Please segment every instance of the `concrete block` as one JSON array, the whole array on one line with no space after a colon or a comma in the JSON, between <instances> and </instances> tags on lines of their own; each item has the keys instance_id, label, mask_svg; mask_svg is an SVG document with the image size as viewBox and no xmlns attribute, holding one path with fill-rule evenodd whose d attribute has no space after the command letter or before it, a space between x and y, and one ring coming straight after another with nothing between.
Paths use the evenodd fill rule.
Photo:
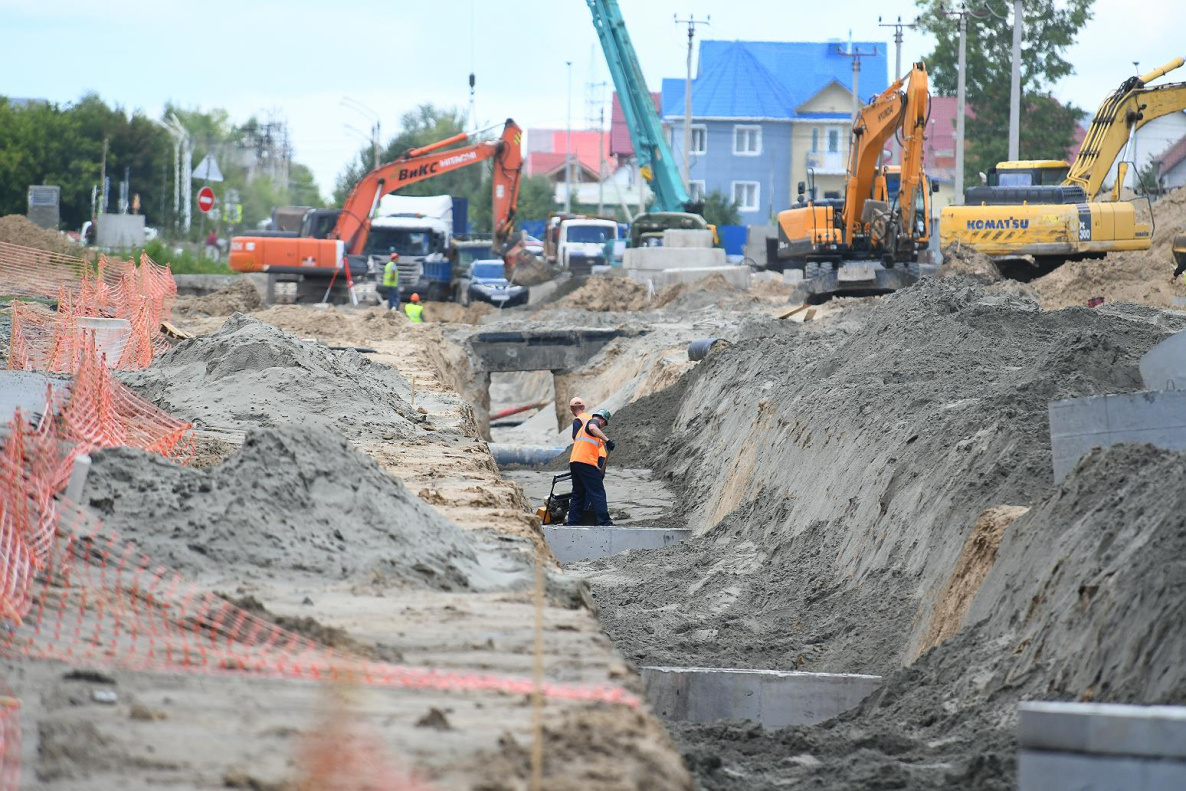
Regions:
<instances>
[{"instance_id":1,"label":"concrete block","mask_svg":"<svg viewBox=\"0 0 1186 791\"><path fill-rule=\"evenodd\" d=\"M717 248L639 247L627 249L624 254L623 267L629 270L660 270L725 266L725 250Z\"/></svg>"},{"instance_id":2,"label":"concrete block","mask_svg":"<svg viewBox=\"0 0 1186 791\"><path fill-rule=\"evenodd\" d=\"M1083 456L1095 447L1106 448L1121 442L1145 442L1170 450L1186 450L1186 391L1172 391L1162 392L1147 391L1138 393L1099 396L1052 402L1048 407L1055 482L1062 481Z\"/></svg>"},{"instance_id":3,"label":"concrete block","mask_svg":"<svg viewBox=\"0 0 1186 791\"><path fill-rule=\"evenodd\" d=\"M721 266L719 267L710 267L666 270L661 271L643 270L628 270L628 274L632 279L645 283L649 283L656 289L680 283L691 283L715 274L721 275L729 284L735 288L748 290L750 283L750 271L748 266Z\"/></svg>"},{"instance_id":4,"label":"concrete block","mask_svg":"<svg viewBox=\"0 0 1186 791\"><path fill-rule=\"evenodd\" d=\"M96 246L104 248L123 249L143 246L146 240L145 231L145 215L101 214L96 221Z\"/></svg>"},{"instance_id":5,"label":"concrete block","mask_svg":"<svg viewBox=\"0 0 1186 791\"><path fill-rule=\"evenodd\" d=\"M667 721L712 722L729 719L747 719L772 729L793 725L816 724L857 706L863 699L880 687L882 680L880 676L721 668L643 667L642 677L645 694L658 715Z\"/></svg>"},{"instance_id":6,"label":"concrete block","mask_svg":"<svg viewBox=\"0 0 1186 791\"><path fill-rule=\"evenodd\" d=\"M703 229L668 229L663 232L663 246L669 248L700 248L705 249L713 247L713 234L711 230Z\"/></svg>"},{"instance_id":7,"label":"concrete block","mask_svg":"<svg viewBox=\"0 0 1186 791\"><path fill-rule=\"evenodd\" d=\"M1160 342L1143 355L1139 363L1139 368L1145 387L1150 390L1186 390L1186 330L1182 330Z\"/></svg>"},{"instance_id":8,"label":"concrete block","mask_svg":"<svg viewBox=\"0 0 1186 791\"><path fill-rule=\"evenodd\" d=\"M1019 705L1018 729L1019 745L1023 748L1039 750L1175 759L1186 761L1186 707L1056 702L1024 702Z\"/></svg>"},{"instance_id":9,"label":"concrete block","mask_svg":"<svg viewBox=\"0 0 1186 791\"><path fill-rule=\"evenodd\" d=\"M752 225L747 227L747 235L744 250L745 257L759 264L769 264L768 255L767 238L777 238L777 231L773 225Z\"/></svg>"},{"instance_id":10,"label":"concrete block","mask_svg":"<svg viewBox=\"0 0 1186 791\"><path fill-rule=\"evenodd\" d=\"M1018 787L1020 791L1178 791L1186 787L1186 762L1110 756L1101 756L1028 750L1020 750L1018 756Z\"/></svg>"},{"instance_id":11,"label":"concrete block","mask_svg":"<svg viewBox=\"0 0 1186 791\"><path fill-rule=\"evenodd\" d=\"M631 550L653 549L666 547L682 542L691 536L691 530L684 528L659 528L618 526L600 527L572 527L555 525L543 527L544 537L553 553L561 563L568 563L599 559Z\"/></svg>"},{"instance_id":12,"label":"concrete block","mask_svg":"<svg viewBox=\"0 0 1186 791\"><path fill-rule=\"evenodd\" d=\"M803 269L789 268L782 272L782 283L790 285L794 285L800 282L804 279L804 273Z\"/></svg>"},{"instance_id":13,"label":"concrete block","mask_svg":"<svg viewBox=\"0 0 1186 791\"><path fill-rule=\"evenodd\" d=\"M47 406L47 394L52 386L52 396L55 406L60 406L69 398L70 382L62 379L54 379L37 372L0 370L0 424L8 424L18 408L28 418L43 415Z\"/></svg>"}]
</instances>

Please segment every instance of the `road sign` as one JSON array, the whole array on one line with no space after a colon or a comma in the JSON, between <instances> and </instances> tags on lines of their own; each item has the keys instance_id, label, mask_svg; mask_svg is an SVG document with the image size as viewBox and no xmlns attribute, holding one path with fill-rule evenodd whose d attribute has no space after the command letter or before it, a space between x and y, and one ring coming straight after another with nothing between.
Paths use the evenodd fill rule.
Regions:
<instances>
[{"instance_id":1,"label":"road sign","mask_svg":"<svg viewBox=\"0 0 1186 791\"><path fill-rule=\"evenodd\" d=\"M215 195L213 189L206 185L199 191L197 199L199 209L204 213L208 213L214 205L215 199Z\"/></svg>"}]
</instances>

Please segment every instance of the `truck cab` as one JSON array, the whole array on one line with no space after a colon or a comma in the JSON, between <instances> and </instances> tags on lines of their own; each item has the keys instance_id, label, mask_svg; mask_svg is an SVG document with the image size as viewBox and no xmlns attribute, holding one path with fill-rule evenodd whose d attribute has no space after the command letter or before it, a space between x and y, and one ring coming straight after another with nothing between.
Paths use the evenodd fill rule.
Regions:
<instances>
[{"instance_id":1,"label":"truck cab","mask_svg":"<svg viewBox=\"0 0 1186 791\"><path fill-rule=\"evenodd\" d=\"M590 273L593 266L607 264L605 249L607 242L615 242L618 237L618 227L616 221L603 219L567 219L560 224L557 248L557 254L560 265L575 275L586 275Z\"/></svg>"},{"instance_id":2,"label":"truck cab","mask_svg":"<svg viewBox=\"0 0 1186 791\"><path fill-rule=\"evenodd\" d=\"M375 217L371 220L360 258L377 278L381 278L383 269L393 252L399 255L398 265L401 299L405 299L417 292L422 299L439 301L451 298L455 290L451 252L453 230L452 217L452 199L448 196L413 196L385 195L379 202Z\"/></svg>"}]
</instances>

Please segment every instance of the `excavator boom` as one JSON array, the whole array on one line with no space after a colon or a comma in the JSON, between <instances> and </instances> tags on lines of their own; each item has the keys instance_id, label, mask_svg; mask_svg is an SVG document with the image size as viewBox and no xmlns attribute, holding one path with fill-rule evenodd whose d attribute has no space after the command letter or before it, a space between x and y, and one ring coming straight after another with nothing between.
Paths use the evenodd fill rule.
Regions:
<instances>
[{"instance_id":1,"label":"excavator boom","mask_svg":"<svg viewBox=\"0 0 1186 791\"><path fill-rule=\"evenodd\" d=\"M1146 84L1182 66L1186 61L1179 57L1158 68L1143 75L1129 78L1115 91L1104 100L1094 117L1079 153L1065 181L1066 185L1083 187L1089 202L1095 200L1101 191L1104 180L1130 137L1130 133L1155 119L1186 108L1186 83L1175 83L1149 88Z\"/></svg>"},{"instance_id":2,"label":"excavator boom","mask_svg":"<svg viewBox=\"0 0 1186 791\"><path fill-rule=\"evenodd\" d=\"M865 201L871 198L880 160L885 144L894 134L901 120L904 107L904 99L902 91L905 81L900 77L881 94L860 110L853 124L843 217L846 239L850 243L862 230L862 217Z\"/></svg>"},{"instance_id":3,"label":"excavator boom","mask_svg":"<svg viewBox=\"0 0 1186 791\"><path fill-rule=\"evenodd\" d=\"M496 237L501 232L504 241L510 230L517 198L522 165L521 142L522 130L508 118L500 138L457 148L441 150L444 146L466 139L463 133L434 144L411 150L392 161L370 171L357 183L345 202L332 238L345 241L348 254L360 254L364 246L366 235L363 231L380 198L403 187L496 157L493 178L493 205Z\"/></svg>"}]
</instances>

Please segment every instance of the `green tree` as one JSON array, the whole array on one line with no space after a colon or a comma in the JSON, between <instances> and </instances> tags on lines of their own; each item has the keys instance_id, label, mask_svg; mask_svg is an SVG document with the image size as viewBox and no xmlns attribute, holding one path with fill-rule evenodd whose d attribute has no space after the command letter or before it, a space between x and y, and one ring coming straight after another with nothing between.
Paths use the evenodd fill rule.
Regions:
<instances>
[{"instance_id":1,"label":"green tree","mask_svg":"<svg viewBox=\"0 0 1186 791\"><path fill-rule=\"evenodd\" d=\"M520 186L518 203L515 216L517 223L533 220L544 220L550 212L555 211L557 207L554 197L554 185L547 176L523 177ZM493 227L492 208L492 178L488 175L470 203L469 218L475 230L480 233L490 233Z\"/></svg>"},{"instance_id":2,"label":"green tree","mask_svg":"<svg viewBox=\"0 0 1186 791\"><path fill-rule=\"evenodd\" d=\"M703 215L707 222L718 227L726 225L741 225L737 202L728 199L720 190L714 190L705 196Z\"/></svg>"},{"instance_id":3,"label":"green tree","mask_svg":"<svg viewBox=\"0 0 1186 791\"><path fill-rule=\"evenodd\" d=\"M1061 104L1047 94L1054 84L1075 71L1064 55L1091 16L1093 0L1068 0L1054 5L1047 0L1024 0L1023 5L1024 25L1021 71L1022 105L1020 135L1020 155L1022 159L1062 159L1073 144L1076 125L1085 113L1078 107ZM968 7L978 15L968 17L966 40L966 101L974 115L966 120L965 186L977 182L977 174L1008 158L1008 130L1012 60L1012 17L1000 18L1001 4L970 3ZM918 0L921 27L936 38L936 45L927 61L934 93L951 96L956 94L959 34L957 19L943 15L941 0Z\"/></svg>"}]
</instances>

